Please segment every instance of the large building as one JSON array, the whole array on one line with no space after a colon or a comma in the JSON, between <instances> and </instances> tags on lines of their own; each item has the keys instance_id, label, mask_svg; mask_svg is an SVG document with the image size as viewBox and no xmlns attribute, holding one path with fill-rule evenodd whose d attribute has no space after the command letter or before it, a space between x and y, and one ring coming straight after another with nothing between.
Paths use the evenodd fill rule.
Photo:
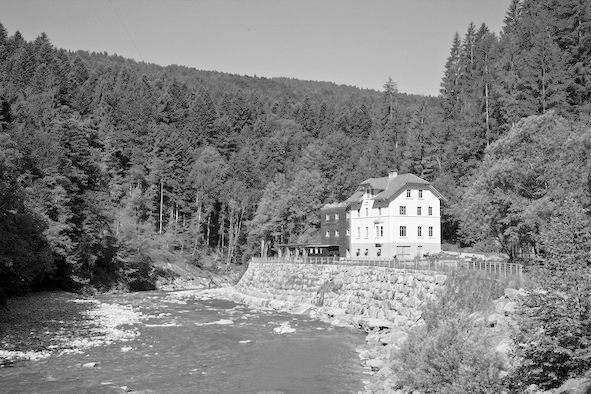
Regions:
<instances>
[{"instance_id":1,"label":"large building","mask_svg":"<svg viewBox=\"0 0 591 394\"><path fill-rule=\"evenodd\" d=\"M429 253L437 253L441 251L441 230L440 201L445 199L429 182L411 174L399 174L392 172L387 176L379 178L370 178L360 184L354 194L346 200L348 215L349 250L347 256L387 257L392 258L409 259Z\"/></svg>"}]
</instances>

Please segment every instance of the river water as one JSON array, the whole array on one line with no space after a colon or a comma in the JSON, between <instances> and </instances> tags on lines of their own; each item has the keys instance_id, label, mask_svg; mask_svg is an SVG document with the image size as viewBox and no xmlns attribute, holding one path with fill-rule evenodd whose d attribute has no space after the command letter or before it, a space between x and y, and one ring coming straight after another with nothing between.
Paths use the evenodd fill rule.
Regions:
<instances>
[{"instance_id":1,"label":"river water","mask_svg":"<svg viewBox=\"0 0 591 394\"><path fill-rule=\"evenodd\" d=\"M175 297L174 293L156 292L146 292L121 295L106 295L98 297L101 302L130 305L144 317L132 327L140 334L130 341L90 348L78 354L55 354L48 358L33 362L17 363L14 367L0 369L0 392L13 393L118 393L127 392L150 393L355 393L362 390L364 375L355 349L363 345L365 336L357 329L336 328L303 315L280 314L274 311L252 309L230 301L189 297ZM89 363L96 363L95 367L83 367Z\"/></svg>"}]
</instances>

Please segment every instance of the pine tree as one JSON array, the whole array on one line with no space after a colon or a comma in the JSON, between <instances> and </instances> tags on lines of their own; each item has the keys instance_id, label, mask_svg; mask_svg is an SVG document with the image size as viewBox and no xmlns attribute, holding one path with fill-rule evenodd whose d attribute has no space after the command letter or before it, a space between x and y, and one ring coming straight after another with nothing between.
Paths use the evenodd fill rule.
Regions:
<instances>
[{"instance_id":1,"label":"pine tree","mask_svg":"<svg viewBox=\"0 0 591 394\"><path fill-rule=\"evenodd\" d=\"M554 34L557 44L565 53L568 66L569 81L568 86L568 101L576 112L591 114L591 65L591 3L584 0L558 0L547 7L552 7L556 19L554 27Z\"/></svg>"},{"instance_id":2,"label":"pine tree","mask_svg":"<svg viewBox=\"0 0 591 394\"><path fill-rule=\"evenodd\" d=\"M531 68L524 71L527 76L524 80L530 82L524 84L526 88L530 88L532 92L538 99L537 113L544 113L552 108L564 108L567 94L566 56L554 40L554 34L551 28L552 24L552 15L541 7L532 4L527 10L525 21L525 27L530 29L529 36L530 52L526 52L525 63Z\"/></svg>"},{"instance_id":3,"label":"pine tree","mask_svg":"<svg viewBox=\"0 0 591 394\"><path fill-rule=\"evenodd\" d=\"M454 117L459 111L460 101L460 79L462 74L461 65L461 40L458 32L456 32L453 38L451 51L445 66L444 76L441 85L440 93L443 100L443 105L446 117Z\"/></svg>"},{"instance_id":4,"label":"pine tree","mask_svg":"<svg viewBox=\"0 0 591 394\"><path fill-rule=\"evenodd\" d=\"M521 0L512 0L504 20L505 24L498 44L499 52L498 56L493 66L497 77L497 82L494 86L496 94L499 98L501 117L506 129L514 124L520 119L522 112L519 106L518 97L518 93L520 58L519 28L521 8Z\"/></svg>"},{"instance_id":5,"label":"pine tree","mask_svg":"<svg viewBox=\"0 0 591 394\"><path fill-rule=\"evenodd\" d=\"M401 120L397 97L398 93L397 83L395 82L389 77L388 82L383 86L384 90L382 98L383 102L383 112L381 121L381 125L383 130L383 134L385 141L392 141L391 148L393 148L393 167L397 168L400 166L401 150Z\"/></svg>"}]
</instances>

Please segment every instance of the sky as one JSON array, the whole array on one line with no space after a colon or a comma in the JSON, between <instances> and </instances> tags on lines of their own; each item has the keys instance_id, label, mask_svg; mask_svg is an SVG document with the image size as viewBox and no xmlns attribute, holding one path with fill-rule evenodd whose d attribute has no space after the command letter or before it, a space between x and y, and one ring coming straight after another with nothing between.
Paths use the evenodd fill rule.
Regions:
<instances>
[{"instance_id":1,"label":"sky","mask_svg":"<svg viewBox=\"0 0 591 394\"><path fill-rule=\"evenodd\" d=\"M18 30L27 41L32 41L42 32L46 33L53 45L58 48L104 52L164 66L174 64L206 70L261 77L287 77L308 80L333 82L381 91L390 77L396 83L400 92L437 96L446 60L449 55L453 36L457 32L463 37L471 21L478 27L484 22L495 34L500 32L510 0L0 0L0 22L11 36Z\"/></svg>"}]
</instances>

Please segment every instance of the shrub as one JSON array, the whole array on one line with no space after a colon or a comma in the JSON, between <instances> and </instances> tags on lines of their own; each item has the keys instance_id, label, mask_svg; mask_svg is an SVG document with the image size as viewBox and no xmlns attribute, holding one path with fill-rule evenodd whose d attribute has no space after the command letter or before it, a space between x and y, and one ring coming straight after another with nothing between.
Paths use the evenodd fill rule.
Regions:
<instances>
[{"instance_id":1,"label":"shrub","mask_svg":"<svg viewBox=\"0 0 591 394\"><path fill-rule=\"evenodd\" d=\"M517 311L518 328L515 334L516 347L514 356L520 361L512 376L512 384L516 390L534 384L543 389L557 388L567 379L584 375L591 367L591 271L590 267L572 265L561 269L542 269L537 272L538 288L529 290L528 295L522 298Z\"/></svg>"},{"instance_id":2,"label":"shrub","mask_svg":"<svg viewBox=\"0 0 591 394\"><path fill-rule=\"evenodd\" d=\"M500 295L503 287L501 283L474 272L454 272L449 275L444 289L438 298L427 303L423 310L424 324L410 333L408 338L399 350L393 366L400 386L426 393L497 393L502 391L502 383L499 375L503 366L501 356L495 352L493 344L495 339L490 331L485 327L482 312L492 308L492 301Z\"/></svg>"},{"instance_id":3,"label":"shrub","mask_svg":"<svg viewBox=\"0 0 591 394\"><path fill-rule=\"evenodd\" d=\"M458 270L450 273L447 277L445 285L442 291L434 301L425 304L422 311L422 318L429 329L448 319L454 319L460 314L471 314L475 312L483 312L493 307L492 301L497 298L502 297L506 283L495 277L482 272L467 270Z\"/></svg>"},{"instance_id":4,"label":"shrub","mask_svg":"<svg viewBox=\"0 0 591 394\"><path fill-rule=\"evenodd\" d=\"M501 391L502 387L499 377L502 367L501 357L490 346L492 339L483 327L474 326L472 319L466 316L462 316L455 319L447 319L441 322L436 328L428 329L426 325L412 332L399 351L397 370L398 381L402 386L426 393L447 393L452 394L471 393L497 393Z\"/></svg>"}]
</instances>

